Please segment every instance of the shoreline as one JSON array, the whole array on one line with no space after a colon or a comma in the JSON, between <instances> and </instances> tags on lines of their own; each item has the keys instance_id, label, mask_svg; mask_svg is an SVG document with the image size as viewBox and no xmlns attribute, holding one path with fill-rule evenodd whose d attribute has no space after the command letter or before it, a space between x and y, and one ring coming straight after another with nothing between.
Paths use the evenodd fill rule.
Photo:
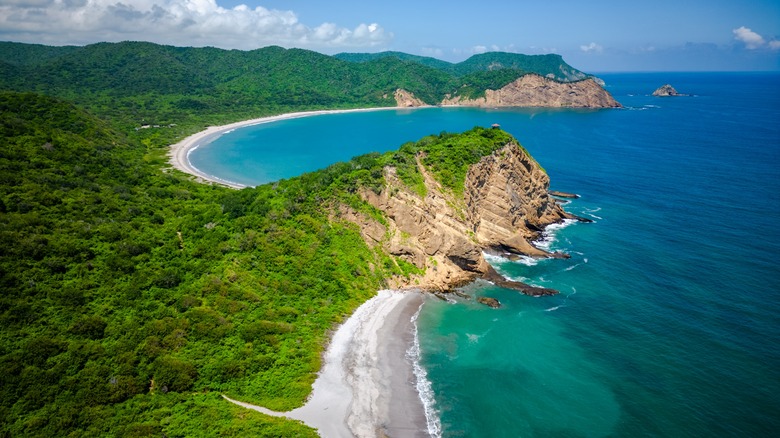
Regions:
<instances>
[{"instance_id":1,"label":"shoreline","mask_svg":"<svg viewBox=\"0 0 780 438\"><path fill-rule=\"evenodd\" d=\"M423 107L408 108L395 106L391 107L361 108L337 110L318 110L288 113L236 122L225 125L215 126L210 126L204 130L189 136L178 142L169 146L167 154L169 163L173 168L194 176L201 182L213 183L236 189L242 189L250 186L239 183L222 179L204 172L193 166L189 159L189 154L202 145L207 144L229 131L237 129L261 124L312 116L358 112L427 108Z\"/></svg>"},{"instance_id":2,"label":"shoreline","mask_svg":"<svg viewBox=\"0 0 780 438\"><path fill-rule=\"evenodd\" d=\"M317 429L322 437L364 437L387 436L429 437L428 424L422 401L416 387L416 377L408 353L415 339L415 318L424 301L422 293L383 290L360 306L334 333L323 357L323 365L312 387L312 392L304 406L287 412L279 412L231 399L223 395L226 400L268 415L285 417L298 420Z\"/></svg>"}]
</instances>

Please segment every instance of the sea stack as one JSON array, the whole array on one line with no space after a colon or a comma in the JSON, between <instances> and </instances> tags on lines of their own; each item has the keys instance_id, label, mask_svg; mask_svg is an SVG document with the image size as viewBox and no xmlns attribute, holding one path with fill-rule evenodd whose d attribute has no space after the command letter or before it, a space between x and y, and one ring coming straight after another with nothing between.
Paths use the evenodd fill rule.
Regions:
<instances>
[{"instance_id":1,"label":"sea stack","mask_svg":"<svg viewBox=\"0 0 780 438\"><path fill-rule=\"evenodd\" d=\"M652 95L660 97L675 96L680 96L683 94L678 93L676 89L669 84L665 84L660 87L653 92Z\"/></svg>"}]
</instances>

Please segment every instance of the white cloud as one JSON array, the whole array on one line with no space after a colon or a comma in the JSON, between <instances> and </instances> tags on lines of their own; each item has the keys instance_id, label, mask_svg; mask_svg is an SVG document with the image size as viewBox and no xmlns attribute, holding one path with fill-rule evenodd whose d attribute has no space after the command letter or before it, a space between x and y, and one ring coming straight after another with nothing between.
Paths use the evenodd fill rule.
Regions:
<instances>
[{"instance_id":1,"label":"white cloud","mask_svg":"<svg viewBox=\"0 0 780 438\"><path fill-rule=\"evenodd\" d=\"M603 47L601 45L594 43L596 42L591 42L590 44L586 45L582 45L580 46L580 50L586 53L600 53L603 51Z\"/></svg>"},{"instance_id":2,"label":"white cloud","mask_svg":"<svg viewBox=\"0 0 780 438\"><path fill-rule=\"evenodd\" d=\"M261 7L251 8L243 4L230 9L219 6L215 0L0 0L0 39L51 44L82 44L104 41L137 40L184 46L212 46L226 48L252 49L268 45L317 49L378 46L389 43L393 35L376 23L360 24L352 30L329 22L313 27L300 23L294 11L271 10Z\"/></svg>"},{"instance_id":3,"label":"white cloud","mask_svg":"<svg viewBox=\"0 0 780 438\"><path fill-rule=\"evenodd\" d=\"M780 50L780 41L776 40L770 40L768 44L770 49L775 50Z\"/></svg>"},{"instance_id":4,"label":"white cloud","mask_svg":"<svg viewBox=\"0 0 780 438\"><path fill-rule=\"evenodd\" d=\"M745 44L745 48L752 50L757 49L761 47L765 44L765 40L762 36L748 28L744 26L732 30L735 39Z\"/></svg>"}]
</instances>

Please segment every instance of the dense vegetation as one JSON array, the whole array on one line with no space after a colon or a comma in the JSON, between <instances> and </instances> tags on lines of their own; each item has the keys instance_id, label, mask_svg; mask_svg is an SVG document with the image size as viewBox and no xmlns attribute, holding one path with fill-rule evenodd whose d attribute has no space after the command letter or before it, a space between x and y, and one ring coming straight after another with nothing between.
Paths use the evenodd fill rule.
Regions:
<instances>
[{"instance_id":1,"label":"dense vegetation","mask_svg":"<svg viewBox=\"0 0 780 438\"><path fill-rule=\"evenodd\" d=\"M380 53L342 53L333 56L336 58L352 62L364 63L386 58L395 58L424 65L461 77L480 72L493 71L507 69L527 73L533 73L560 81L575 81L589 76L565 63L560 55L553 54L539 55L529 55L501 52L491 52L475 55L464 61L455 64L433 58L413 55L397 52L382 52Z\"/></svg>"},{"instance_id":2,"label":"dense vegetation","mask_svg":"<svg viewBox=\"0 0 780 438\"><path fill-rule=\"evenodd\" d=\"M183 134L175 127L142 137L110 116L102 120L71 103L33 93L0 92L0 307L0 436L317 436L300 423L268 417L230 405L219 397L221 393L283 411L301 404L309 392L329 330L378 289L389 276L413 274L415 267L364 244L355 226L332 218L340 202L383 220L381 213L359 200L358 187L381 190L384 166L395 166L403 180L419 189L421 179L414 160L419 156L443 184L457 193L469 165L512 139L501 130L478 128L460 135L442 134L404 145L398 152L365 155L297 178L239 191L192 182L186 175L164 170L166 138ZM132 86L116 84L81 98L84 106L106 111L104 97L134 95ZM170 58L170 74L210 93L204 78L187 78ZM90 77L88 68L76 82L107 81L111 75ZM205 120L206 112L192 112Z\"/></svg>"},{"instance_id":3,"label":"dense vegetation","mask_svg":"<svg viewBox=\"0 0 780 438\"><path fill-rule=\"evenodd\" d=\"M126 130L145 125L177 125L177 135L192 126L232 121L302 109L371 107L396 105L392 93L402 87L429 104L438 104L447 94L474 97L483 95L486 88L497 89L527 73L534 73L564 81L583 79L585 75L567 64L557 55L524 55L505 53L489 53L475 56L458 64L393 52L372 55L364 54L329 56L306 50L268 47L250 51L174 47L140 42L102 43L79 47L54 47L0 41L0 88L17 91L33 91L69 100Z\"/></svg>"}]
</instances>

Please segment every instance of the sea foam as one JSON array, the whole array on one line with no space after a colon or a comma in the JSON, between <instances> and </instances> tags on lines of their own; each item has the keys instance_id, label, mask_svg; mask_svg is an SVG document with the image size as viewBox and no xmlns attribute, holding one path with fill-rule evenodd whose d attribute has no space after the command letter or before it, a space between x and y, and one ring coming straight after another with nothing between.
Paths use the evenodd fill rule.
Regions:
<instances>
[{"instance_id":1,"label":"sea foam","mask_svg":"<svg viewBox=\"0 0 780 438\"><path fill-rule=\"evenodd\" d=\"M442 438L441 422L437 411L435 407L435 397L431 382L427 377L427 372L421 364L421 353L417 320L424 305L423 302L411 319L414 333L413 342L406 354L407 358L412 362L413 368L413 372L416 378L415 386L417 390L424 409L428 434L434 438Z\"/></svg>"}]
</instances>

